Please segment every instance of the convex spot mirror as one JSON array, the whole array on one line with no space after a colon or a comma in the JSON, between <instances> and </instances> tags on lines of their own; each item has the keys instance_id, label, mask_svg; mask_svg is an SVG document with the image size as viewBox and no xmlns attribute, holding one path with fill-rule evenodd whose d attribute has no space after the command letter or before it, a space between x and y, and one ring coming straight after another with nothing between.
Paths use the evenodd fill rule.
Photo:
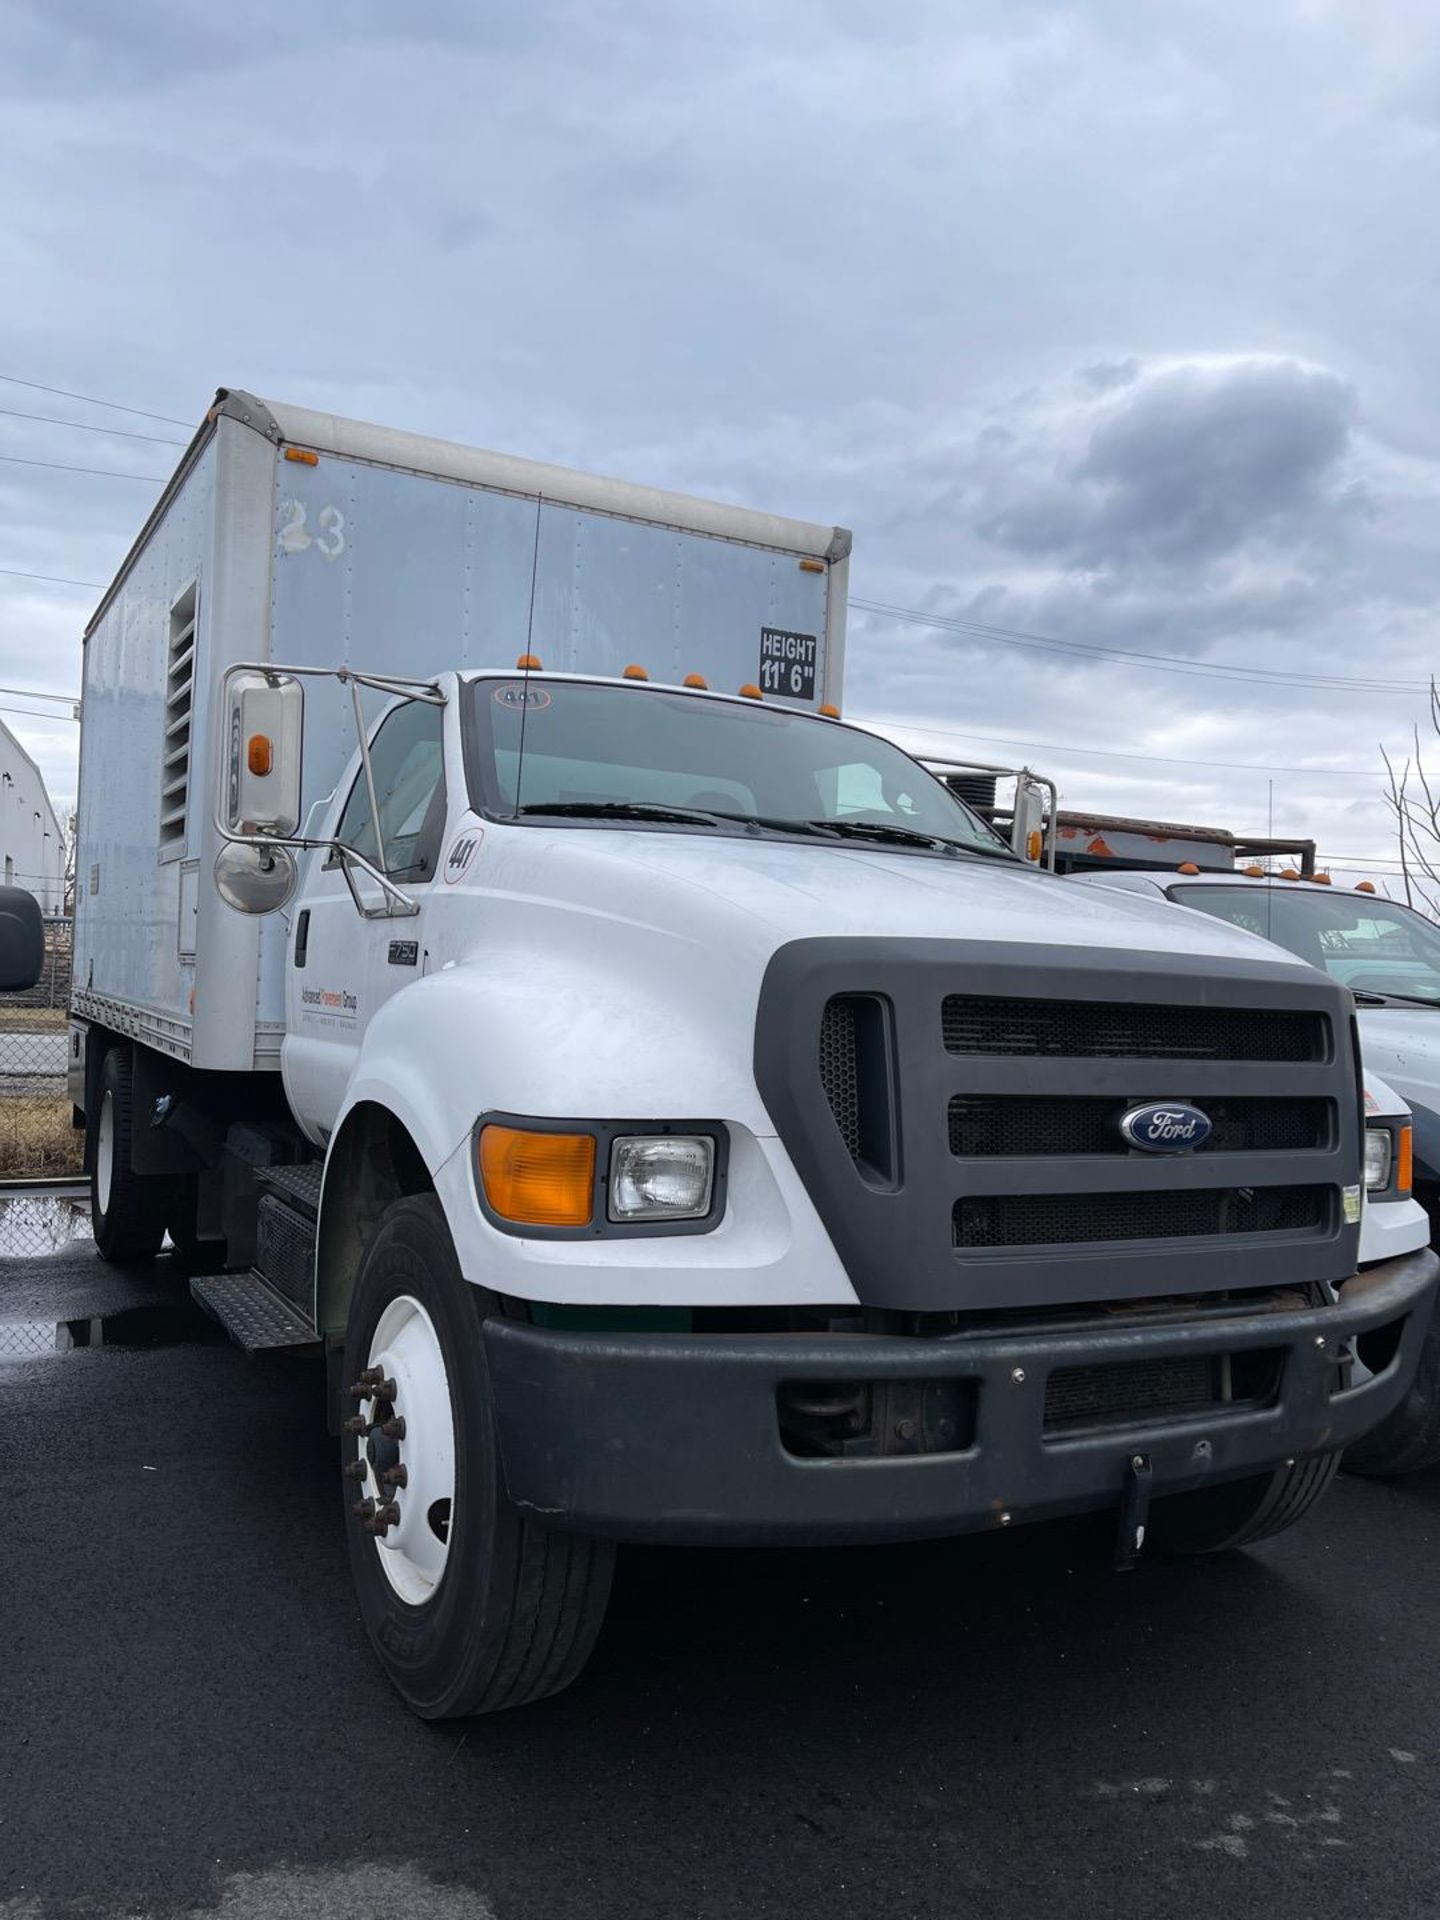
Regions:
<instances>
[{"instance_id":1,"label":"convex spot mirror","mask_svg":"<svg viewBox=\"0 0 1440 1920\"><path fill-rule=\"evenodd\" d=\"M280 910L290 901L297 883L298 873L294 858L286 847L236 841L226 844L215 859L214 876L217 889L225 903L239 912L249 915L262 915Z\"/></svg>"},{"instance_id":2,"label":"convex spot mirror","mask_svg":"<svg viewBox=\"0 0 1440 1920\"><path fill-rule=\"evenodd\" d=\"M0 990L16 991L28 988L37 982L43 970L45 953L43 924L39 906L34 896L25 889L16 887L0 887Z\"/></svg>"},{"instance_id":3,"label":"convex spot mirror","mask_svg":"<svg viewBox=\"0 0 1440 1920\"><path fill-rule=\"evenodd\" d=\"M287 674L248 669L227 676L225 687L226 749L221 817L228 832L288 836L296 833L301 817L301 772L304 696L299 680Z\"/></svg>"}]
</instances>

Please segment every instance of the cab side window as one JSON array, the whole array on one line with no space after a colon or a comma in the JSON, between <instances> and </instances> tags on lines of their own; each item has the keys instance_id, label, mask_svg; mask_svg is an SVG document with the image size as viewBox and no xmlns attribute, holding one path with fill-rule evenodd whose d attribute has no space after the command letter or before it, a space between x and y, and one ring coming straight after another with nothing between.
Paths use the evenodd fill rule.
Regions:
<instances>
[{"instance_id":1,"label":"cab side window","mask_svg":"<svg viewBox=\"0 0 1440 1920\"><path fill-rule=\"evenodd\" d=\"M371 761L388 877L422 884L435 874L444 828L446 805L443 754L443 709L423 701L411 701L395 709L384 721L371 746ZM337 839L378 865L379 855L363 765L359 770L338 826Z\"/></svg>"}]
</instances>

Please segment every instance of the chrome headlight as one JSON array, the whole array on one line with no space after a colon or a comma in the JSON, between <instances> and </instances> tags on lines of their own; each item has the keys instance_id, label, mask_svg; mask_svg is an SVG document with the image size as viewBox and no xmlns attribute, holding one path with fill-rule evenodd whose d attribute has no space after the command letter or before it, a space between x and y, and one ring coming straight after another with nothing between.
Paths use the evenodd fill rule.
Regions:
<instances>
[{"instance_id":1,"label":"chrome headlight","mask_svg":"<svg viewBox=\"0 0 1440 1920\"><path fill-rule=\"evenodd\" d=\"M608 1215L613 1222L655 1222L693 1220L705 1217L710 1212L714 1177L715 1142L705 1135L634 1135L615 1138L611 1147Z\"/></svg>"}]
</instances>

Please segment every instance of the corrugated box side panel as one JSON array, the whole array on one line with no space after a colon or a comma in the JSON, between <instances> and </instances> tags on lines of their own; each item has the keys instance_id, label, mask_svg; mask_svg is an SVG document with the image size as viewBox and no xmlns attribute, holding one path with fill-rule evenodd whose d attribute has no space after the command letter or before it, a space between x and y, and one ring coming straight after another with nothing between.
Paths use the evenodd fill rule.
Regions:
<instances>
[{"instance_id":1,"label":"corrugated box side panel","mask_svg":"<svg viewBox=\"0 0 1440 1920\"><path fill-rule=\"evenodd\" d=\"M208 802L204 772L203 671L213 616L208 572L214 515L215 449L213 440L200 454L86 643L84 656L74 955L74 999L77 1009L185 1059L190 1053L194 959L182 958L180 907L182 870L200 848ZM168 786L166 830L162 836L162 790Z\"/></svg>"}]
</instances>

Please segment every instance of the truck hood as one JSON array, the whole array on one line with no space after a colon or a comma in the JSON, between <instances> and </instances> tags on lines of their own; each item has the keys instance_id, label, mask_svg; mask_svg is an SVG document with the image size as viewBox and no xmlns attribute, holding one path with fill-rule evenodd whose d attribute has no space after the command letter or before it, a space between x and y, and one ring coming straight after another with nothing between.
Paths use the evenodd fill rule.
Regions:
<instances>
[{"instance_id":1,"label":"truck hood","mask_svg":"<svg viewBox=\"0 0 1440 1920\"><path fill-rule=\"evenodd\" d=\"M713 937L724 921L729 939L769 951L791 939L833 936L929 937L1223 957L1295 969L1293 955L1207 916L1178 914L1168 901L1075 887L1032 869L970 858L942 859L862 847L628 831L490 827L484 852L472 870L474 884L493 893L517 882L531 905L634 922L681 939Z\"/></svg>"},{"instance_id":2,"label":"truck hood","mask_svg":"<svg viewBox=\"0 0 1440 1920\"><path fill-rule=\"evenodd\" d=\"M1390 1007L1362 1009L1357 1014L1365 1072L1379 1074L1412 1107L1417 1158L1433 1176L1440 1176L1440 1009Z\"/></svg>"}]
</instances>

